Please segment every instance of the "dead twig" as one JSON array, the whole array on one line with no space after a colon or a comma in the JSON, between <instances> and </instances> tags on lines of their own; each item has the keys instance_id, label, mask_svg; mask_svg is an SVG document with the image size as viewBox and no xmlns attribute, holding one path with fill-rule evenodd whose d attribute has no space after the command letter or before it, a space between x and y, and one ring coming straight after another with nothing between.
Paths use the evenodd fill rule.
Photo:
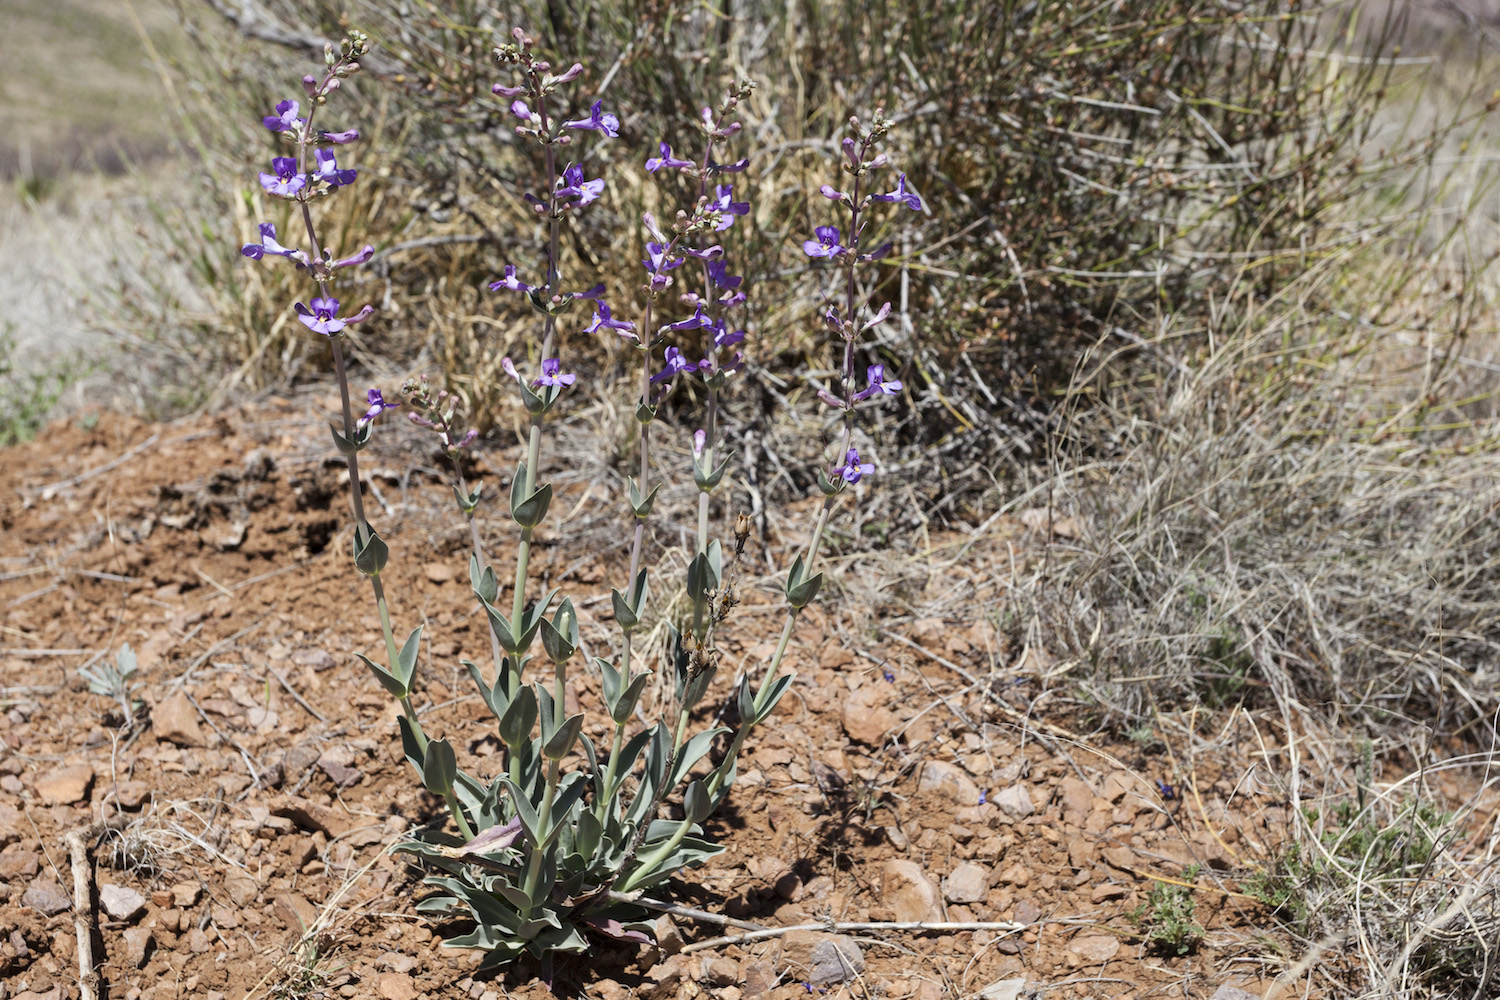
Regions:
<instances>
[{"instance_id":1,"label":"dead twig","mask_svg":"<svg viewBox=\"0 0 1500 1000\"><path fill-rule=\"evenodd\" d=\"M93 947L92 897L92 867L89 860L90 844L105 832L123 829L129 820L122 814L118 814L110 819L72 830L63 837L63 844L68 849L73 885L73 902L75 933L77 938L80 978L80 1000L98 1000L100 980Z\"/></svg>"},{"instance_id":2,"label":"dead twig","mask_svg":"<svg viewBox=\"0 0 1500 1000\"><path fill-rule=\"evenodd\" d=\"M764 929L741 935L725 936L691 944L682 949L684 953L778 937L794 931L806 930L836 932L878 931L945 932L990 930L1018 934L1030 925L1014 922L997 921L991 922L849 922L827 921Z\"/></svg>"}]
</instances>

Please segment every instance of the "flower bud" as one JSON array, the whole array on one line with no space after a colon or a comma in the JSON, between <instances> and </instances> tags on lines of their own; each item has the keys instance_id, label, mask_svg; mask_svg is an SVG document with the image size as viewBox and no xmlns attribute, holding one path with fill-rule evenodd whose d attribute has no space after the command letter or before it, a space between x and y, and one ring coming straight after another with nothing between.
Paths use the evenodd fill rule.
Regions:
<instances>
[{"instance_id":1,"label":"flower bud","mask_svg":"<svg viewBox=\"0 0 1500 1000\"><path fill-rule=\"evenodd\" d=\"M742 548L751 532L753 527L753 522L749 515L741 512L737 517L734 532L737 548Z\"/></svg>"},{"instance_id":2,"label":"flower bud","mask_svg":"<svg viewBox=\"0 0 1500 1000\"><path fill-rule=\"evenodd\" d=\"M305 92L310 96L314 95L318 85L318 81L313 75L309 74L302 78L302 84Z\"/></svg>"}]
</instances>

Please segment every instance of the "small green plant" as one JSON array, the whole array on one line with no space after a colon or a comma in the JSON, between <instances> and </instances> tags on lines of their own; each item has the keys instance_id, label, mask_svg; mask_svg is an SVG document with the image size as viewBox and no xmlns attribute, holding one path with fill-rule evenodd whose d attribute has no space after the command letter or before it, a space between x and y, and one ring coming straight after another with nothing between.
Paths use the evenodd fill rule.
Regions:
<instances>
[{"instance_id":1,"label":"small green plant","mask_svg":"<svg viewBox=\"0 0 1500 1000\"><path fill-rule=\"evenodd\" d=\"M1144 931L1144 936L1148 946L1161 953L1182 956L1189 954L1202 942L1205 931L1195 920L1196 902L1191 885L1160 882L1153 887L1147 901L1130 912L1127 917ZM1195 882L1202 867L1193 863L1184 870L1184 881Z\"/></svg>"},{"instance_id":2,"label":"small green plant","mask_svg":"<svg viewBox=\"0 0 1500 1000\"><path fill-rule=\"evenodd\" d=\"M79 674L87 683L91 693L107 697L119 704L121 711L114 724L128 728L135 727L139 713L145 704L133 696L139 685L132 682L138 668L138 659L128 642L118 652L114 661L103 660L94 665L80 668Z\"/></svg>"}]
</instances>

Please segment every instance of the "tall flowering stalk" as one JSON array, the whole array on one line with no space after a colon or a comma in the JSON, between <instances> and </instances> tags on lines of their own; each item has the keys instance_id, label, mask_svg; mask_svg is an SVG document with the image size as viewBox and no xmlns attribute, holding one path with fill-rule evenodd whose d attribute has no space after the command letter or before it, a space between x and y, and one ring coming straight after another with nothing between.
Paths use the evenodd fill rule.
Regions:
<instances>
[{"instance_id":1,"label":"tall flowering stalk","mask_svg":"<svg viewBox=\"0 0 1500 1000\"><path fill-rule=\"evenodd\" d=\"M615 139L621 123L595 99L578 112L564 91L585 73L581 64L555 74L519 28L495 55L515 76L493 88L517 120L517 134L541 148L542 189L524 196L547 226L539 278L508 262L490 289L522 295L542 320L526 359L501 361L530 416L529 434L509 490L509 515L520 529L507 615L477 519L483 485L466 479L460 455L477 437L463 430L454 398L421 378L406 381L401 402L370 388L361 414L352 406L341 339L348 326L372 314L369 306L344 316L333 285L342 269L369 261L373 246L337 261L319 241L311 203L357 181L357 171L341 166L335 148L358 139L357 131L319 131L312 120L368 48L357 31L327 52L325 75L302 81L310 107L283 100L263 123L294 148L259 179L266 194L298 204L308 247L284 245L269 222L241 252L254 260L283 256L312 277L318 294L294 306L302 324L329 340L344 418L330 430L349 468L356 568L370 579L385 643L386 663L356 654L403 709L398 721L404 754L426 788L445 800L457 834L428 827L395 847L430 866L422 913L466 913L476 926L447 944L489 950L491 962L588 949L588 934L644 942L651 927L635 904L642 892L719 852L701 827L734 784L735 758L751 729L769 716L793 678L780 670L794 623L822 582L812 567L837 496L873 469L853 448L853 414L857 405L901 388L871 365L866 390L855 391L854 338L886 317L889 306L868 315L857 295L856 269L890 249L863 250L868 207L886 200L921 207L901 182L892 194L865 194L884 122L845 142L854 193L823 192L850 210L848 247L835 227L821 227L805 251L848 268L847 300L826 317L844 341L843 395L821 394L844 413L839 460L818 475L826 499L785 583L789 612L777 651L758 684L746 675L736 688L740 725L721 764L706 767L709 750L728 730L716 726L688 735L689 721L717 672L716 630L736 603L735 578L751 524L743 514L735 522L732 562L708 530L711 495L726 473L719 399L729 375L741 368L743 334L728 318L745 300L741 277L730 273L719 237L749 211L723 177L744 170L748 161L715 162L715 151L741 129L731 118L752 85L740 81L701 116L702 154L679 160L664 143L647 168L685 172L697 183L697 199L664 227L647 214L646 277L638 321L616 318L599 286L569 291L559 256L562 221L605 196L605 180L588 177L581 155L566 156L585 133ZM610 596L621 635L618 656L594 659L612 729L607 753L583 732L583 715L567 713L568 668L581 643L577 611L566 596L548 616L558 592L528 586L534 533L548 513L553 489L538 479L545 420L563 393L579 388L579 376L564 369L558 346L569 311L581 299L594 303L586 333L611 331L633 342L640 354L640 467L625 491L634 525L627 578ZM380 415L403 406L412 422L434 431L452 465L452 488L470 533L470 582L490 624L493 672L462 660L495 720L505 751L501 772L486 779L464 771L450 742L427 737L411 701L422 627L398 647L382 578L390 553L364 515L358 461ZM662 399L678 376L699 378L707 389L703 426L693 433L693 476L698 489L696 541L686 573L692 616L672 629L668 660L677 696L653 725L629 731L650 671L636 671L631 640L646 611L648 570L644 530L662 484L650 482L652 429ZM676 335L703 330L705 356L690 361ZM527 676L537 638L553 670L539 679ZM701 273L701 288L666 293L694 270ZM659 806L679 795L683 816L662 819Z\"/></svg>"}]
</instances>

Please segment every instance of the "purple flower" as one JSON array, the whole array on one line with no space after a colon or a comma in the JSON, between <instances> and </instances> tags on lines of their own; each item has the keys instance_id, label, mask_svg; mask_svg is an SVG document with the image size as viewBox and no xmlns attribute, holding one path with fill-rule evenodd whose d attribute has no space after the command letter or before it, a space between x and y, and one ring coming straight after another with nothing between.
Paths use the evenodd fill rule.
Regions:
<instances>
[{"instance_id":1,"label":"purple flower","mask_svg":"<svg viewBox=\"0 0 1500 1000\"><path fill-rule=\"evenodd\" d=\"M592 106L590 118L563 122L563 128L601 131L611 138L618 137L619 120L614 114L601 112L602 101L595 101Z\"/></svg>"},{"instance_id":2,"label":"purple flower","mask_svg":"<svg viewBox=\"0 0 1500 1000\"><path fill-rule=\"evenodd\" d=\"M521 377L510 358L507 356L502 358L501 363L502 369L511 377L519 383L522 381Z\"/></svg>"},{"instance_id":3,"label":"purple flower","mask_svg":"<svg viewBox=\"0 0 1500 1000\"><path fill-rule=\"evenodd\" d=\"M327 336L332 336L343 330L347 324L360 322L373 312L373 308L367 304L358 314L343 318L337 316L340 305L339 300L331 297L316 297L311 300L311 308L299 302L294 305L301 322L314 332Z\"/></svg>"},{"instance_id":4,"label":"purple flower","mask_svg":"<svg viewBox=\"0 0 1500 1000\"><path fill-rule=\"evenodd\" d=\"M522 283L515 276L516 269L514 265L505 265L502 279L489 283L489 289L495 292L503 288L514 291L527 292L533 291L533 286Z\"/></svg>"},{"instance_id":5,"label":"purple flower","mask_svg":"<svg viewBox=\"0 0 1500 1000\"><path fill-rule=\"evenodd\" d=\"M889 255L893 249L893 244L888 242L881 245L871 252L859 255L858 259L860 263L881 259Z\"/></svg>"},{"instance_id":6,"label":"purple flower","mask_svg":"<svg viewBox=\"0 0 1500 1000\"><path fill-rule=\"evenodd\" d=\"M701 458L704 451L706 440L706 431L700 428L694 432L693 439L693 451L695 458Z\"/></svg>"},{"instance_id":7,"label":"purple flower","mask_svg":"<svg viewBox=\"0 0 1500 1000\"><path fill-rule=\"evenodd\" d=\"M263 125L269 130L276 132L292 130L303 124L303 120L298 117L300 106L298 102L289 100L278 103L275 107L276 114L263 117Z\"/></svg>"},{"instance_id":8,"label":"purple flower","mask_svg":"<svg viewBox=\"0 0 1500 1000\"><path fill-rule=\"evenodd\" d=\"M906 174L899 175L897 189L887 194L875 195L871 197L871 202L904 202L912 211L922 211L923 203L919 196L913 192L908 191L906 183Z\"/></svg>"},{"instance_id":9,"label":"purple flower","mask_svg":"<svg viewBox=\"0 0 1500 1000\"><path fill-rule=\"evenodd\" d=\"M717 185L715 199L710 202L710 208L719 212L721 217L715 227L717 231L723 231L729 229L733 222L734 216L742 216L748 213L749 206L747 202L732 202L732 185Z\"/></svg>"},{"instance_id":10,"label":"purple flower","mask_svg":"<svg viewBox=\"0 0 1500 1000\"><path fill-rule=\"evenodd\" d=\"M526 93L527 89L523 86L513 86L497 83L492 86L492 93L501 96L514 98Z\"/></svg>"},{"instance_id":11,"label":"purple flower","mask_svg":"<svg viewBox=\"0 0 1500 1000\"><path fill-rule=\"evenodd\" d=\"M733 357L716 365L715 361L711 357L706 357L698 363L697 368L701 376L706 379L714 374L716 370L726 374L738 371L742 368L745 360L742 352L735 352Z\"/></svg>"},{"instance_id":12,"label":"purple flower","mask_svg":"<svg viewBox=\"0 0 1500 1000\"><path fill-rule=\"evenodd\" d=\"M519 99L512 102L509 109L513 115L523 122L530 123L535 116L525 101Z\"/></svg>"},{"instance_id":13,"label":"purple flower","mask_svg":"<svg viewBox=\"0 0 1500 1000\"><path fill-rule=\"evenodd\" d=\"M810 240L804 242L804 251L808 256L816 258L828 258L837 256L845 252L846 248L839 242L841 237L840 231L837 227L827 226L823 226L815 228L816 241Z\"/></svg>"},{"instance_id":14,"label":"purple flower","mask_svg":"<svg viewBox=\"0 0 1500 1000\"><path fill-rule=\"evenodd\" d=\"M884 670L883 675L884 679L889 683L895 683L896 678L895 674L889 670Z\"/></svg>"},{"instance_id":15,"label":"purple flower","mask_svg":"<svg viewBox=\"0 0 1500 1000\"><path fill-rule=\"evenodd\" d=\"M334 261L329 265L333 268L339 268L358 265L368 262L375 255L375 248L367 243L359 252L349 257Z\"/></svg>"},{"instance_id":16,"label":"purple flower","mask_svg":"<svg viewBox=\"0 0 1500 1000\"><path fill-rule=\"evenodd\" d=\"M722 246L711 246L713 247L701 248L683 247L683 254L707 261L711 261L719 259L723 256L724 252Z\"/></svg>"},{"instance_id":17,"label":"purple flower","mask_svg":"<svg viewBox=\"0 0 1500 1000\"><path fill-rule=\"evenodd\" d=\"M888 300L861 328L862 331L870 329L884 322L891 310L891 304Z\"/></svg>"},{"instance_id":18,"label":"purple flower","mask_svg":"<svg viewBox=\"0 0 1500 1000\"><path fill-rule=\"evenodd\" d=\"M606 303L601 301L597 304L592 323L586 328L585 333L593 333L603 329L612 329L618 332L620 336L633 337L635 328L633 322L613 319L610 309Z\"/></svg>"},{"instance_id":19,"label":"purple flower","mask_svg":"<svg viewBox=\"0 0 1500 1000\"><path fill-rule=\"evenodd\" d=\"M825 183L819 187L820 193L826 198L836 201L847 203L850 197L844 192L840 191Z\"/></svg>"},{"instance_id":20,"label":"purple flower","mask_svg":"<svg viewBox=\"0 0 1500 1000\"><path fill-rule=\"evenodd\" d=\"M743 158L730 164L721 164L710 162L708 171L710 175L716 175L722 173L736 173L743 172L748 166L748 158Z\"/></svg>"},{"instance_id":21,"label":"purple flower","mask_svg":"<svg viewBox=\"0 0 1500 1000\"><path fill-rule=\"evenodd\" d=\"M654 274L659 274L679 267L685 262L681 256L667 256L669 246L657 242L651 241L646 244L648 258L641 261L647 270Z\"/></svg>"},{"instance_id":22,"label":"purple flower","mask_svg":"<svg viewBox=\"0 0 1500 1000\"><path fill-rule=\"evenodd\" d=\"M294 198L306 184L306 178L298 173L296 159L289 157L274 157L271 162L274 173L260 172L259 178L263 188L267 193L277 197Z\"/></svg>"},{"instance_id":23,"label":"purple flower","mask_svg":"<svg viewBox=\"0 0 1500 1000\"><path fill-rule=\"evenodd\" d=\"M338 132L329 132L325 131L320 133L320 138L324 141L336 144L347 144L356 141L360 138L360 133L356 128Z\"/></svg>"},{"instance_id":24,"label":"purple flower","mask_svg":"<svg viewBox=\"0 0 1500 1000\"><path fill-rule=\"evenodd\" d=\"M274 255L286 257L302 266L306 266L307 254L301 250L293 250L282 245L276 239L276 227L270 223L261 223L258 228L262 240L258 243L248 243L242 246L241 254L255 260L261 260L264 255Z\"/></svg>"},{"instance_id":25,"label":"purple flower","mask_svg":"<svg viewBox=\"0 0 1500 1000\"><path fill-rule=\"evenodd\" d=\"M658 144L662 156L649 158L645 161L645 167L648 171L653 173L663 169L675 169L679 170L694 167L693 162L685 159L674 158L669 143L662 142Z\"/></svg>"},{"instance_id":26,"label":"purple flower","mask_svg":"<svg viewBox=\"0 0 1500 1000\"><path fill-rule=\"evenodd\" d=\"M724 348L743 342L746 335L744 330L728 330L725 321L721 318L707 322L706 326L714 330L714 342L717 347Z\"/></svg>"},{"instance_id":27,"label":"purple flower","mask_svg":"<svg viewBox=\"0 0 1500 1000\"><path fill-rule=\"evenodd\" d=\"M853 484L858 482L862 476L873 473L875 467L870 463L860 463L859 455L856 448L851 447L846 454L845 464L837 470L837 474L847 483Z\"/></svg>"},{"instance_id":28,"label":"purple flower","mask_svg":"<svg viewBox=\"0 0 1500 1000\"><path fill-rule=\"evenodd\" d=\"M983 806L987 801L987 790L981 790L979 795L977 804Z\"/></svg>"},{"instance_id":29,"label":"purple flower","mask_svg":"<svg viewBox=\"0 0 1500 1000\"><path fill-rule=\"evenodd\" d=\"M312 180L325 182L333 189L350 184L356 179L357 171L353 169L338 169L335 155L331 150L323 149L318 149L315 153L318 168L311 175Z\"/></svg>"},{"instance_id":30,"label":"purple flower","mask_svg":"<svg viewBox=\"0 0 1500 1000\"><path fill-rule=\"evenodd\" d=\"M686 360L677 348L668 346L665 352L665 366L662 371L651 377L650 382L655 383L667 380L683 372L695 370L697 366Z\"/></svg>"},{"instance_id":31,"label":"purple flower","mask_svg":"<svg viewBox=\"0 0 1500 1000\"><path fill-rule=\"evenodd\" d=\"M604 179L585 180L582 167L571 163L564 171L556 195L557 199L577 197L580 205L587 205L596 200L603 192L605 185Z\"/></svg>"},{"instance_id":32,"label":"purple flower","mask_svg":"<svg viewBox=\"0 0 1500 1000\"><path fill-rule=\"evenodd\" d=\"M552 358L541 361L542 374L531 383L533 387L546 386L564 387L573 385L576 380L576 375L572 373L560 373L560 359Z\"/></svg>"},{"instance_id":33,"label":"purple flower","mask_svg":"<svg viewBox=\"0 0 1500 1000\"><path fill-rule=\"evenodd\" d=\"M860 393L855 394L853 398L857 401L863 400L876 395L893 395L899 392L903 387L903 383L899 380L883 380L884 366L878 364L869 366L867 370L868 388Z\"/></svg>"},{"instance_id":34,"label":"purple flower","mask_svg":"<svg viewBox=\"0 0 1500 1000\"><path fill-rule=\"evenodd\" d=\"M592 300L596 301L601 299L607 287L601 282L585 291L571 293L571 298L576 300L581 299Z\"/></svg>"},{"instance_id":35,"label":"purple flower","mask_svg":"<svg viewBox=\"0 0 1500 1000\"><path fill-rule=\"evenodd\" d=\"M359 426L363 426L371 422L382 413L388 410L394 409L402 405L400 402L386 402L383 398L381 391L377 389L370 389L367 394L368 410L357 422Z\"/></svg>"},{"instance_id":36,"label":"purple flower","mask_svg":"<svg viewBox=\"0 0 1500 1000\"><path fill-rule=\"evenodd\" d=\"M657 330L659 336L669 331L685 331L711 325L710 321L703 312L701 304L696 307L693 315L685 319L664 325ZM676 349L668 348L669 352Z\"/></svg>"},{"instance_id":37,"label":"purple flower","mask_svg":"<svg viewBox=\"0 0 1500 1000\"><path fill-rule=\"evenodd\" d=\"M736 289L740 286L743 280L742 276L727 274L727 264L720 259L707 263L707 272L712 282L718 287L731 290Z\"/></svg>"}]
</instances>

